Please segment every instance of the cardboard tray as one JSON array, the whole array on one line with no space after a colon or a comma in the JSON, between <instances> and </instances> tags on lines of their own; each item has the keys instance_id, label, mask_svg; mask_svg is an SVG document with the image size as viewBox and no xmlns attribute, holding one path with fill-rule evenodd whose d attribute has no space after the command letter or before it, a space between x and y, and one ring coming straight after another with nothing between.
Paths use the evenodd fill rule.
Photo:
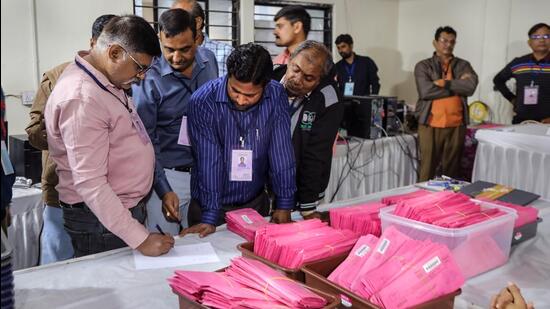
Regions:
<instances>
[{"instance_id":1,"label":"cardboard tray","mask_svg":"<svg viewBox=\"0 0 550 309\"><path fill-rule=\"evenodd\" d=\"M237 247L240 252L241 250L242 256L257 260L285 274L289 278L303 283L305 280L304 272L300 268L292 269L281 266L262 257L255 254L254 251L254 242L247 242L238 245ZM350 251L342 253L344 254L337 255L337 257L347 257ZM333 259L334 257L329 258L320 260L319 262Z\"/></svg>"},{"instance_id":2,"label":"cardboard tray","mask_svg":"<svg viewBox=\"0 0 550 309\"><path fill-rule=\"evenodd\" d=\"M379 309L380 307L362 298L358 295L345 288L341 287L330 281L327 278L333 270L345 260L346 256L338 256L331 259L305 265L302 269L305 275L305 284L311 287L325 292L334 295L340 296L341 300L340 308L357 308L362 309L367 308L371 309L374 308ZM413 307L419 309L452 309L454 305L454 298L461 293L460 289L452 293L442 296L438 298Z\"/></svg>"}]
</instances>

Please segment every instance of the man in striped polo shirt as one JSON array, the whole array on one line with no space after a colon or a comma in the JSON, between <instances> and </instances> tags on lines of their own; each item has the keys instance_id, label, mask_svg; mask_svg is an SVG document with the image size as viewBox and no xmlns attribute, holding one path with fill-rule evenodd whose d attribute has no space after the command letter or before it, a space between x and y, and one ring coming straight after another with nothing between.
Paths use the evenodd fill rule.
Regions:
<instances>
[{"instance_id":1,"label":"man in striped polo shirt","mask_svg":"<svg viewBox=\"0 0 550 309\"><path fill-rule=\"evenodd\" d=\"M513 119L514 124L527 120L545 121L550 121L550 26L544 23L540 23L533 26L528 33L529 37L528 44L534 52L514 59L493 78L495 88L509 101L513 104L515 115ZM512 78L516 79L516 90L514 94L506 85L506 82Z\"/></svg>"}]
</instances>

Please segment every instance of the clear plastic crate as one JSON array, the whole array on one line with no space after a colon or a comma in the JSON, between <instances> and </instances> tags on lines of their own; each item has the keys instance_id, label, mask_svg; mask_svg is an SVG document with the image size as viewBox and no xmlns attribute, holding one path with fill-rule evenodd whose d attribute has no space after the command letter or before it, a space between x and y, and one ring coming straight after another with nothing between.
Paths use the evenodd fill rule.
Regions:
<instances>
[{"instance_id":1,"label":"clear plastic crate","mask_svg":"<svg viewBox=\"0 0 550 309\"><path fill-rule=\"evenodd\" d=\"M470 278L506 263L510 252L514 225L517 215L515 210L486 202L472 200L484 209L491 208L498 208L506 214L462 228L446 228L394 215L395 205L380 209L382 232L390 226L394 226L401 232L414 239L421 240L429 239L434 242L440 243L447 246L466 279Z\"/></svg>"}]
</instances>

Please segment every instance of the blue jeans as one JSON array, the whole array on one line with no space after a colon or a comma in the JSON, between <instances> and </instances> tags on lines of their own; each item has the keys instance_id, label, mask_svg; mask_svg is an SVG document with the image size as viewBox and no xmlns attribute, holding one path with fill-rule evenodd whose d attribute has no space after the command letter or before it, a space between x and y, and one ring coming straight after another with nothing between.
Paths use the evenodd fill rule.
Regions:
<instances>
[{"instance_id":1,"label":"blue jeans","mask_svg":"<svg viewBox=\"0 0 550 309\"><path fill-rule=\"evenodd\" d=\"M40 238L40 265L43 265L69 259L73 257L74 253L70 237L64 228L63 212L61 208L45 205L43 215L43 226Z\"/></svg>"},{"instance_id":2,"label":"blue jeans","mask_svg":"<svg viewBox=\"0 0 550 309\"><path fill-rule=\"evenodd\" d=\"M191 199L190 186L190 173L186 172L181 172L168 169L165 169L167 179L170 185L178 197L180 202L179 211L181 219L181 223L184 228L188 227L187 221L187 215L189 204ZM179 235L179 224L174 222L167 221L163 214L162 207L162 199L153 191L150 198L147 202L147 220L146 225L149 231L154 232L158 232L156 225L158 224L166 234L175 235Z\"/></svg>"}]
</instances>

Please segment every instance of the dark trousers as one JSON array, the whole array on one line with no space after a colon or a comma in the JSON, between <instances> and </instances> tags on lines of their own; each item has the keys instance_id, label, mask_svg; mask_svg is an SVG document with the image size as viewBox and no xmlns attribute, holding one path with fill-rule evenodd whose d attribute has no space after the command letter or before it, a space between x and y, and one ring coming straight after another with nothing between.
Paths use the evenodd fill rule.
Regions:
<instances>
[{"instance_id":1,"label":"dark trousers","mask_svg":"<svg viewBox=\"0 0 550 309\"><path fill-rule=\"evenodd\" d=\"M115 249L127 246L125 242L105 228L105 227L84 203L80 203L72 205L61 203L63 211L64 226L70 237L74 250L75 257L79 257ZM130 209L133 218L143 224L146 219L146 209L144 201L140 201L137 206Z\"/></svg>"},{"instance_id":2,"label":"dark trousers","mask_svg":"<svg viewBox=\"0 0 550 309\"><path fill-rule=\"evenodd\" d=\"M247 208L251 208L257 211L261 215L265 217L269 215L271 210L270 207L270 201L268 195L265 191L262 191L257 197L246 203L240 204L222 205L216 227L225 223L225 213L231 211L239 209ZM192 199L189 206L188 217L188 222L189 226L200 224L202 220L202 211L199 200Z\"/></svg>"},{"instance_id":3,"label":"dark trousers","mask_svg":"<svg viewBox=\"0 0 550 309\"><path fill-rule=\"evenodd\" d=\"M441 163L441 174L457 179L460 175L461 159L463 151L466 129L464 125L458 127L446 128L436 128L426 125L419 125L418 132L420 155L421 159L420 164L419 182L423 182L435 177L437 168Z\"/></svg>"}]
</instances>

